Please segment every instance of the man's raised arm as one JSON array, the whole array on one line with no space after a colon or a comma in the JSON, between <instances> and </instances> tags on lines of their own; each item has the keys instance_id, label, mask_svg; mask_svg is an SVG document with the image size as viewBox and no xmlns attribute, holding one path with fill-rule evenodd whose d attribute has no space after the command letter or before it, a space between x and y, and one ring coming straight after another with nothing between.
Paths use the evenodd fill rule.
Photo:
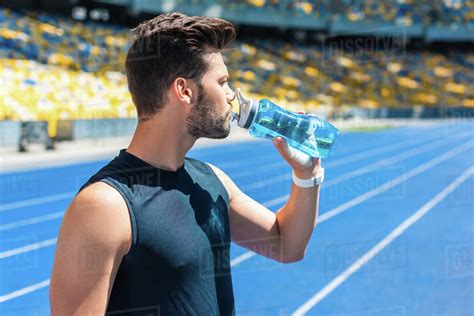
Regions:
<instances>
[{"instance_id":1,"label":"man's raised arm","mask_svg":"<svg viewBox=\"0 0 474 316\"><path fill-rule=\"evenodd\" d=\"M286 204L275 213L242 192L228 176L220 169L211 165L211 167L229 192L230 200L230 220L232 241L254 252L280 262L287 263L298 261L304 257L309 240L317 221L319 202L319 196L320 186L305 188L292 184L290 197ZM297 177L304 179L313 177L321 172L320 159L314 158L308 161L306 166L301 165L297 158L292 157L286 145L275 140L275 145L284 159L290 163Z\"/></svg>"}]
</instances>

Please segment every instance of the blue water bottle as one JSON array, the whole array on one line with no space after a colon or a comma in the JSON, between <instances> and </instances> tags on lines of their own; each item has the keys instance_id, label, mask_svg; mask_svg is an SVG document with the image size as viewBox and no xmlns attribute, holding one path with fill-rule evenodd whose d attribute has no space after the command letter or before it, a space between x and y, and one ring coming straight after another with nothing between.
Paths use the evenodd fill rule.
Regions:
<instances>
[{"instance_id":1,"label":"blue water bottle","mask_svg":"<svg viewBox=\"0 0 474 316\"><path fill-rule=\"evenodd\" d=\"M272 139L275 137L281 137L285 139L288 145L312 157L320 157L325 158L329 156L334 148L336 139L339 133L338 129L328 122L313 116L291 112L273 103L267 99L263 99L259 101L246 99L242 95L240 89L236 89L236 97L239 104L239 114L233 113L233 120L238 119L238 125L243 128L248 129L251 136Z\"/></svg>"}]
</instances>

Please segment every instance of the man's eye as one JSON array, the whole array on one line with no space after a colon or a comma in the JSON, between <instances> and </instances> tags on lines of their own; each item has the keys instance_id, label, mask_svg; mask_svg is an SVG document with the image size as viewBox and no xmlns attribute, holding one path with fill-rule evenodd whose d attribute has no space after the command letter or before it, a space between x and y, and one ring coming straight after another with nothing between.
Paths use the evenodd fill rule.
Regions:
<instances>
[{"instance_id":1,"label":"man's eye","mask_svg":"<svg viewBox=\"0 0 474 316\"><path fill-rule=\"evenodd\" d=\"M222 86L228 82L228 80L224 80L226 81L222 81L220 84L221 86L222 84Z\"/></svg>"}]
</instances>

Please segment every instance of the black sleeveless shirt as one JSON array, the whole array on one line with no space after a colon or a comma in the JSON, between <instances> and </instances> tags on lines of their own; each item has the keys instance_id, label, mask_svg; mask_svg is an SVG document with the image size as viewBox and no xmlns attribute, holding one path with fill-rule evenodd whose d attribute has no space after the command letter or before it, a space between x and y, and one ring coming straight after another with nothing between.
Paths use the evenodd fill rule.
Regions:
<instances>
[{"instance_id":1,"label":"black sleeveless shirt","mask_svg":"<svg viewBox=\"0 0 474 316\"><path fill-rule=\"evenodd\" d=\"M99 181L105 182L117 190L123 197L128 207L132 229L132 245L130 251L122 258L111 292L107 310L109 315L235 315L230 263L229 198L226 189L208 165L195 159L185 158L184 165L174 172L156 168L122 149L118 156L87 181L80 190L92 183Z\"/></svg>"}]
</instances>

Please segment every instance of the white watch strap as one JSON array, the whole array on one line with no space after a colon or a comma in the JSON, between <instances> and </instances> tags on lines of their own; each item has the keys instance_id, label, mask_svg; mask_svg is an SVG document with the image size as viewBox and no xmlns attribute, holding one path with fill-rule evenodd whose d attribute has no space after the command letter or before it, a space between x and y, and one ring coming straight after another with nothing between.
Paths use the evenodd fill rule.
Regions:
<instances>
[{"instance_id":1,"label":"white watch strap","mask_svg":"<svg viewBox=\"0 0 474 316\"><path fill-rule=\"evenodd\" d=\"M295 174L293 170L292 172L292 179L295 184L296 185L300 187L307 188L317 186L321 184L324 180L324 168L320 168L320 171L319 171L317 176L309 179L304 179L298 178Z\"/></svg>"}]
</instances>

